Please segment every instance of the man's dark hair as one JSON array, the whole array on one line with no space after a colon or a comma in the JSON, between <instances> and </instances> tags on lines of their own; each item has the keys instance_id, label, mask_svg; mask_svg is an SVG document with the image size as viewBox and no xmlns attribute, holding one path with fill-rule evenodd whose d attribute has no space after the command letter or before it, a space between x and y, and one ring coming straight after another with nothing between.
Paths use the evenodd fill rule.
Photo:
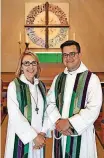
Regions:
<instances>
[{"instance_id":1,"label":"man's dark hair","mask_svg":"<svg viewBox=\"0 0 104 158\"><path fill-rule=\"evenodd\" d=\"M67 40L69 41L64 41L66 42L62 43L60 47L63 52L63 48L66 46L68 46L75 45L78 51L79 54L80 52L80 48L81 50L79 43L73 40Z\"/></svg>"}]
</instances>

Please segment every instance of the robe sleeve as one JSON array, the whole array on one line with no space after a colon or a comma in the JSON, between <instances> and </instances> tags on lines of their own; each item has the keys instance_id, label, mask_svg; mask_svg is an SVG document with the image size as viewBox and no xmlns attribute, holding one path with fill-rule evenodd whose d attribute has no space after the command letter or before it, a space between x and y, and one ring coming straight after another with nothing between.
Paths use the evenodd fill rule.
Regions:
<instances>
[{"instance_id":1,"label":"robe sleeve","mask_svg":"<svg viewBox=\"0 0 104 158\"><path fill-rule=\"evenodd\" d=\"M79 135L83 133L90 125L94 123L97 118L99 114L102 103L102 91L100 82L98 77L94 74L93 73L90 79L87 91L85 106L85 109L80 110L79 114L77 114L73 116L70 118L69 119L70 122Z\"/></svg>"},{"instance_id":2,"label":"robe sleeve","mask_svg":"<svg viewBox=\"0 0 104 158\"><path fill-rule=\"evenodd\" d=\"M16 93L16 87L14 82L11 82L8 87L7 100L7 104L9 119L9 121L11 125L15 132L24 144L26 144L32 141L37 135L36 131L32 128L28 121L24 116L19 109L19 104L17 100Z\"/></svg>"},{"instance_id":3,"label":"robe sleeve","mask_svg":"<svg viewBox=\"0 0 104 158\"><path fill-rule=\"evenodd\" d=\"M51 137L51 132L50 125L49 118L46 112L45 113L43 125L41 132L45 133L46 135L46 137Z\"/></svg>"},{"instance_id":4,"label":"robe sleeve","mask_svg":"<svg viewBox=\"0 0 104 158\"><path fill-rule=\"evenodd\" d=\"M47 97L47 106L46 113L48 114L50 127L51 129L53 124L54 125L56 121L60 118L61 118L61 116L56 106L55 95L55 82L57 78L57 77L56 75L55 79L54 79L50 89L48 92Z\"/></svg>"}]
</instances>

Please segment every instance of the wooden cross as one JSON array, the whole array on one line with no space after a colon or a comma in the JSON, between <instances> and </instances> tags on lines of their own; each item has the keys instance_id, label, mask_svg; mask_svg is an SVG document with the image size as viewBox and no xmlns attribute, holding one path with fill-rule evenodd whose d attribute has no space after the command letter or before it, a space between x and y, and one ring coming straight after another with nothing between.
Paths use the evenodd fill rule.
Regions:
<instances>
[{"instance_id":1,"label":"wooden cross","mask_svg":"<svg viewBox=\"0 0 104 158\"><path fill-rule=\"evenodd\" d=\"M67 25L59 24L58 25L54 24L55 25L51 24L53 25L49 25L49 4L47 1L45 4L45 25L32 25L34 24L30 25L25 25L25 27L29 27L38 28L44 27L45 29L45 48L49 48L49 43L48 45L49 37L49 33L48 32L49 28L59 28L64 27L68 28L71 26Z\"/></svg>"}]
</instances>

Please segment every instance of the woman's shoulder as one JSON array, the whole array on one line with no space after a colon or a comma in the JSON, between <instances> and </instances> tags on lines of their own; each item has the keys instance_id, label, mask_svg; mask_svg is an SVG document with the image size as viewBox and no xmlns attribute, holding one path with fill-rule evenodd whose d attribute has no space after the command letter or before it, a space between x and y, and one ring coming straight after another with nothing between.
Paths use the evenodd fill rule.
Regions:
<instances>
[{"instance_id":1,"label":"woman's shoulder","mask_svg":"<svg viewBox=\"0 0 104 158\"><path fill-rule=\"evenodd\" d=\"M14 88L15 87L15 83L14 80L13 80L9 83L8 88Z\"/></svg>"},{"instance_id":2,"label":"woman's shoulder","mask_svg":"<svg viewBox=\"0 0 104 158\"><path fill-rule=\"evenodd\" d=\"M8 92L10 93L12 91L16 91L16 88L14 80L10 82L8 86Z\"/></svg>"},{"instance_id":3,"label":"woman's shoulder","mask_svg":"<svg viewBox=\"0 0 104 158\"><path fill-rule=\"evenodd\" d=\"M22 81L21 82L20 79L16 77L17 78L15 78L9 83L8 88L9 89L16 89L16 82L20 81L21 83Z\"/></svg>"},{"instance_id":4,"label":"woman's shoulder","mask_svg":"<svg viewBox=\"0 0 104 158\"><path fill-rule=\"evenodd\" d=\"M18 87L18 85L23 84L24 85L26 83L22 82L19 78L15 78L9 83L8 88L8 92L12 91L16 91L16 87Z\"/></svg>"},{"instance_id":5,"label":"woman's shoulder","mask_svg":"<svg viewBox=\"0 0 104 158\"><path fill-rule=\"evenodd\" d=\"M46 92L46 86L44 82L40 80L39 81L39 86L42 86L45 90Z\"/></svg>"},{"instance_id":6,"label":"woman's shoulder","mask_svg":"<svg viewBox=\"0 0 104 158\"><path fill-rule=\"evenodd\" d=\"M41 80L39 80L39 85L40 83L43 84L45 87L45 83Z\"/></svg>"}]
</instances>

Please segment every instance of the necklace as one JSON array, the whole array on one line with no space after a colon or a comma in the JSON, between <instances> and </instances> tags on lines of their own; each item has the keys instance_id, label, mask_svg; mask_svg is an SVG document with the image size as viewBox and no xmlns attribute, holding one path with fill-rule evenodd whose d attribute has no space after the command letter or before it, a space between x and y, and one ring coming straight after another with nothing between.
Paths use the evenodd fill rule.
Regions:
<instances>
[{"instance_id":1,"label":"necklace","mask_svg":"<svg viewBox=\"0 0 104 158\"><path fill-rule=\"evenodd\" d=\"M37 113L37 115L39 110L38 105L38 94L37 85L36 87L37 98L37 102L36 103L35 99L31 93L30 93L33 99L36 106L35 110Z\"/></svg>"}]
</instances>

